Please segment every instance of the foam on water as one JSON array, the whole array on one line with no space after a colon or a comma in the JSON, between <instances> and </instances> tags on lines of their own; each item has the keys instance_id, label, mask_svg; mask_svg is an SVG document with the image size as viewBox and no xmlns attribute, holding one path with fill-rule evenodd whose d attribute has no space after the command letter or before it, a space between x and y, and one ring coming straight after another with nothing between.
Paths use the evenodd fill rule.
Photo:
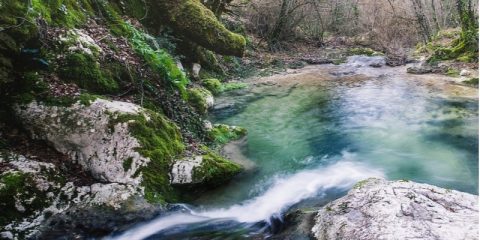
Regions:
<instances>
[{"instance_id":1,"label":"foam on water","mask_svg":"<svg viewBox=\"0 0 480 240\"><path fill-rule=\"evenodd\" d=\"M283 178L279 178L261 195L245 202L223 209L217 209L201 211L197 211L193 210L188 213L179 213L160 217L150 222L132 229L117 237L110 238L120 240L126 239L130 240L137 239L143 239L161 231L177 225L195 223L215 219L230 219L240 222L251 223L264 221L268 222L273 217L277 217L281 216L283 212L293 205L303 200L316 196L325 190L334 188L339 189L347 189L357 182L370 177L383 177L382 172L367 167L358 163L348 162L338 162L327 167L311 170L301 171L295 174Z\"/></svg>"}]
</instances>

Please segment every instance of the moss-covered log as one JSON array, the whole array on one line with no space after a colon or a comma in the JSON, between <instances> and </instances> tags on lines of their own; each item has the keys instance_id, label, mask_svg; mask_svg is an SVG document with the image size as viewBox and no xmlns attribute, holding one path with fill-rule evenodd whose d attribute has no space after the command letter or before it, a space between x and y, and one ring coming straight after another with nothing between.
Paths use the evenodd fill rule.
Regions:
<instances>
[{"instance_id":1,"label":"moss-covered log","mask_svg":"<svg viewBox=\"0 0 480 240\"><path fill-rule=\"evenodd\" d=\"M233 33L224 27L217 19L214 13L205 6L199 0L147 0L147 4L151 9L152 16L163 16L163 20L179 34L183 35L190 40L208 49L220 54L227 55L242 56L246 45L245 39L240 35Z\"/></svg>"}]
</instances>

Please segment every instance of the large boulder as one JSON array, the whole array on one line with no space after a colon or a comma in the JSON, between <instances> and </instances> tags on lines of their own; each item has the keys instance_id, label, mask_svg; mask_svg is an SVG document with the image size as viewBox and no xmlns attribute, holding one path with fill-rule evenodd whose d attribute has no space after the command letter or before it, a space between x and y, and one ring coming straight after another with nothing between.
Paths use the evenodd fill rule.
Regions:
<instances>
[{"instance_id":1,"label":"large boulder","mask_svg":"<svg viewBox=\"0 0 480 240\"><path fill-rule=\"evenodd\" d=\"M141 193L138 189L130 185L115 183L95 183L91 185L79 186L68 180L69 178L52 163L40 162L18 155L9 153L0 155L0 165L2 169L0 176L0 208L2 212L0 219L0 239L34 239L38 236L40 227L52 216L60 214L74 206L78 209L100 208L119 210L124 203L133 199Z\"/></svg>"},{"instance_id":2,"label":"large boulder","mask_svg":"<svg viewBox=\"0 0 480 240\"><path fill-rule=\"evenodd\" d=\"M45 140L61 153L68 154L72 160L81 164L83 168L91 173L95 179L100 181L135 184L139 184L140 176L134 176L136 171L147 164L150 160L139 153L136 149L141 146L139 141L131 135L127 122L121 122L115 123L115 119L121 115L131 114L135 115L142 114L142 109L135 104L122 102L97 99L90 104L83 104L79 102L67 107L63 106L49 106L35 101L27 105L17 107L17 114L23 125L31 134L33 138Z\"/></svg>"},{"instance_id":3,"label":"large boulder","mask_svg":"<svg viewBox=\"0 0 480 240\"><path fill-rule=\"evenodd\" d=\"M421 184L408 181L389 181L378 179L369 179L359 183L345 196L323 207L318 213L315 220L315 225L312 230L316 239L360 239L443 239L447 240L464 239L478 239L479 234L478 227L478 196L452 190L440 188L426 184Z\"/></svg>"},{"instance_id":4,"label":"large boulder","mask_svg":"<svg viewBox=\"0 0 480 240\"><path fill-rule=\"evenodd\" d=\"M169 170L175 159L183 153L184 147L181 135L178 127L164 116L131 103L98 99L79 101L70 106L53 106L49 104L34 102L16 107L16 115L26 130L31 133L32 138L44 140L58 151L70 156L72 161L80 164L86 172L90 172L95 180L105 183L116 183L127 184L144 189L145 197L152 202L160 202L169 201L175 197L169 183Z\"/></svg>"}]
</instances>

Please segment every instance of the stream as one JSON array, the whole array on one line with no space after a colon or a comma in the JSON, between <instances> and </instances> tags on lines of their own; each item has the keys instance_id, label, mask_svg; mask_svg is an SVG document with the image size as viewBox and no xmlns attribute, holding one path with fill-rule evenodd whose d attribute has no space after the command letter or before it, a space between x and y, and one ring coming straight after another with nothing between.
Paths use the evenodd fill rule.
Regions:
<instances>
[{"instance_id":1,"label":"stream","mask_svg":"<svg viewBox=\"0 0 480 240\"><path fill-rule=\"evenodd\" d=\"M478 195L478 90L458 84L454 78L437 75L408 75L404 67L370 67L372 62L384 61L381 57L352 56L347 63L339 65L314 65L288 73L250 80L248 89L227 93L216 99L216 106L211 117L212 122L246 127L248 135L245 139L228 144L224 150L229 157L245 165L247 170L225 186L206 193L192 203L176 205L169 213L111 237L117 239L264 239L274 235L282 224L285 213L294 209L314 209L345 194L356 182L371 177L382 177L391 180L410 180L471 193Z\"/></svg>"}]
</instances>

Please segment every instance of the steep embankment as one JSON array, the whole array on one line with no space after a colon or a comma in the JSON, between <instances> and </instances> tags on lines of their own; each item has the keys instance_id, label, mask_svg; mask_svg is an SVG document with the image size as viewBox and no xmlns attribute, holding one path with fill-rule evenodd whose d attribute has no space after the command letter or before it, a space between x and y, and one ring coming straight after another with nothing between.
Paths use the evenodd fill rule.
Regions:
<instances>
[{"instance_id":1,"label":"steep embankment","mask_svg":"<svg viewBox=\"0 0 480 240\"><path fill-rule=\"evenodd\" d=\"M2 238L53 237L57 234L75 236L100 236L112 231L118 221L128 223L133 217L96 218L101 212L110 216L130 214L147 216L158 211L152 206L181 200L185 189L190 195L226 182L241 170L240 166L227 160L211 149L221 143L219 139L227 139L245 135L245 130L213 127L204 118L213 101L212 93L197 82L189 80L189 71L185 71L180 61L167 52L149 32L155 33L159 27L172 29L174 35L200 52L215 57L209 48L223 54L241 56L245 48L245 41L243 37L228 30L218 21L214 13L198 1L90 1L62 0L56 1L35 0L31 1L5 1L0 4L0 150L0 208L5 210L0 218L0 230ZM77 219L67 212L82 212ZM188 61L196 61L190 55ZM65 231L54 233L60 228Z\"/></svg>"}]
</instances>

